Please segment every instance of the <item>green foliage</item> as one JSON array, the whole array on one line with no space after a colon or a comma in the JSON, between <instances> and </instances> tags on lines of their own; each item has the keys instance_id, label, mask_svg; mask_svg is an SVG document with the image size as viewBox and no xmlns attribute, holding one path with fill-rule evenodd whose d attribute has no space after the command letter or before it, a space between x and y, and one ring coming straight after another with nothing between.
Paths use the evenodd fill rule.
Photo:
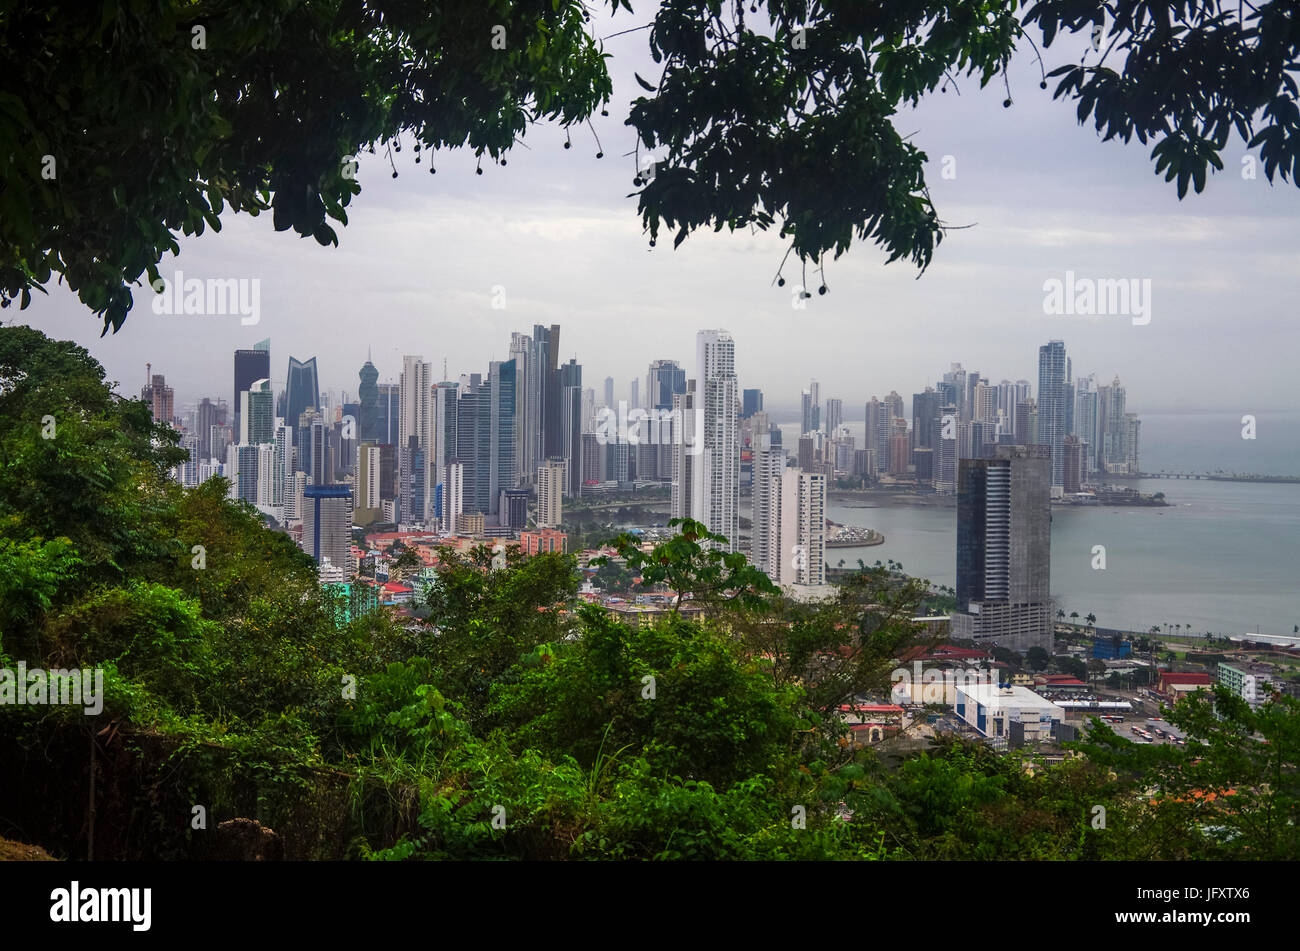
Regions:
<instances>
[{"instance_id":1,"label":"green foliage","mask_svg":"<svg viewBox=\"0 0 1300 951\"><path fill-rule=\"evenodd\" d=\"M797 604L699 523L679 521L679 534L646 553L627 535L614 545L632 572L708 609L701 618L668 611L653 624L633 625L576 598L579 577L573 556L443 550L424 623L404 624L384 609L339 625L309 561L281 534L270 532L250 507L227 500L222 479L186 490L163 479L167 445L134 424L138 404L114 398L85 352L23 329L0 328L0 405L0 443L16 462L0 471L15 492L0 499L0 666L100 669L104 676L104 712L96 719L77 708L0 705L0 742L67 786L87 775L83 750L121 735L136 753L153 744L155 771L116 775L115 791L170 853L188 847L158 821L156 804L167 789L191 804L202 793L224 809L295 818L313 831L296 847L311 855L350 821L346 854L376 858L653 859L1279 859L1300 850L1300 701L1281 697L1255 710L1224 692L1185 701L1168 717L1188 735L1188 746L1134 745L1099 723L1059 766L949 738L912 750L854 745L840 707L887 694L891 669L909 648L933 645L912 621L929 588L892 563L851 574L828 600ZM46 441L30 418L42 404L56 405L69 422ZM402 822L377 830L366 824L376 788ZM319 791L339 779L352 795L329 812ZM1087 677L1085 662L1057 656L1055 666ZM66 441L41 469L30 462L52 442ZM99 472L89 483L67 469L94 462ZM81 523L63 510L77 505L99 514ZM1038 669L1047 655L1031 649L1024 660ZM203 568L190 559L194 544L206 548Z\"/></svg>"},{"instance_id":2,"label":"green foliage","mask_svg":"<svg viewBox=\"0 0 1300 951\"><path fill-rule=\"evenodd\" d=\"M255 7L222 1L197 7L179 0L84 4L12 4L0 22L0 48L8 65L0 110L0 301L24 306L57 275L115 332L136 302L134 287L160 288L162 258L179 254L179 236L219 229L226 213L272 214L274 228L334 246L359 187L354 157L367 146L399 149L403 138L429 160L437 149L462 147L499 162L536 122L580 125L612 98L607 57L579 0L453 0L376 7L351 0L308 0ZM1099 22L1106 46L1054 70L1056 98L1074 101L1080 123L1092 118L1103 137L1151 143L1156 173L1200 193L1234 133L1260 156L1267 177L1300 180L1300 116L1294 79L1298 41L1289 3L1242 6L1225 2L1030 0L1022 17L1016 0L891 0L875 3L795 4L773 0L675 0L655 7L647 38L659 75L643 78L627 122L656 160L656 173L634 177L639 214L653 242L664 227L675 231L674 246L698 229L777 228L805 267L870 239L889 256L927 268L946 228L925 186L926 154L895 126L899 110L969 75L986 87L1037 31L1048 49L1065 33L1089 37ZM609 10L632 9L629 0L606 0Z\"/></svg>"}]
</instances>

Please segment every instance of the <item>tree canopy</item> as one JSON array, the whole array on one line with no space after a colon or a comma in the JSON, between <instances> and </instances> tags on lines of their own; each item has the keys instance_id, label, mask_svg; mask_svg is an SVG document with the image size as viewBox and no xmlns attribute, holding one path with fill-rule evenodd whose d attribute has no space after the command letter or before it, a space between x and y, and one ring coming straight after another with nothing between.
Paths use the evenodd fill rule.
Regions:
<instances>
[{"instance_id":1,"label":"tree canopy","mask_svg":"<svg viewBox=\"0 0 1300 951\"><path fill-rule=\"evenodd\" d=\"M362 149L410 147L430 159L433 150L460 147L497 162L539 121L574 127L605 108L613 94L604 48L582 0L288 1L272 5L231 0L82 4L6 4L0 19L0 301L6 305L59 278L113 331L121 327L144 281L156 288L162 256L179 253L178 237L219 228L227 213L272 211L274 226L332 246L359 186L354 158ZM1013 52L1040 39L1046 55L1067 35L1087 39L1083 59L1050 69L1054 97L1075 103L1080 123L1091 120L1103 137L1150 144L1156 172L1177 183L1179 196L1202 190L1234 134L1258 153L1267 177L1298 180L1300 115L1294 78L1300 27L1291 3L1238 4L1189 0L889 0L872 4L802 0L663 0L644 26L659 75L642 78L627 121L655 169L634 174L637 209L652 242L666 227L679 245L696 228L776 228L805 266L869 239L896 259L927 267L946 228L925 186L925 153L895 127L898 110L966 75L985 85L1003 76ZM604 0L609 11L634 13L632 0Z\"/></svg>"}]
</instances>

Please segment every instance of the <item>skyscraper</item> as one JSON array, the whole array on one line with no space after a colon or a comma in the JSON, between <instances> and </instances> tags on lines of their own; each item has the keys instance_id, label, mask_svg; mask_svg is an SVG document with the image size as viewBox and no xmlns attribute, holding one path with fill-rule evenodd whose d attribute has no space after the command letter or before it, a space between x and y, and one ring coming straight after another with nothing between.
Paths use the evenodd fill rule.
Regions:
<instances>
[{"instance_id":1,"label":"skyscraper","mask_svg":"<svg viewBox=\"0 0 1300 951\"><path fill-rule=\"evenodd\" d=\"M149 381L142 390L141 397L150 407L152 417L155 423L171 425L174 414L174 392L172 387L166 386L164 375L151 375L147 365L147 376Z\"/></svg>"},{"instance_id":2,"label":"skyscraper","mask_svg":"<svg viewBox=\"0 0 1300 951\"><path fill-rule=\"evenodd\" d=\"M382 445L400 446L400 385L391 383L378 384L377 417L375 427L375 440Z\"/></svg>"},{"instance_id":3,"label":"skyscraper","mask_svg":"<svg viewBox=\"0 0 1300 951\"><path fill-rule=\"evenodd\" d=\"M672 410L674 396L686 392L686 371L673 360L660 359L651 362L647 376L647 386L646 399L649 408L659 410Z\"/></svg>"},{"instance_id":4,"label":"skyscraper","mask_svg":"<svg viewBox=\"0 0 1300 951\"><path fill-rule=\"evenodd\" d=\"M833 437L843 422L843 403L841 399L832 398L826 401L825 418L825 432Z\"/></svg>"},{"instance_id":5,"label":"skyscraper","mask_svg":"<svg viewBox=\"0 0 1300 951\"><path fill-rule=\"evenodd\" d=\"M320 396L316 361L315 357L303 362L290 356L288 363L286 379L286 390L284 419L295 422L304 411L317 409L320 405Z\"/></svg>"},{"instance_id":6,"label":"skyscraper","mask_svg":"<svg viewBox=\"0 0 1300 951\"><path fill-rule=\"evenodd\" d=\"M480 374L470 374L462 378L462 385L458 388L457 413L456 461L462 465L464 506L466 512L485 514L489 507L489 470L492 454L491 434L492 426L490 385L483 384Z\"/></svg>"},{"instance_id":7,"label":"skyscraper","mask_svg":"<svg viewBox=\"0 0 1300 951\"><path fill-rule=\"evenodd\" d=\"M232 406L235 418L233 422L233 432L239 433L240 394L248 390L253 381L270 379L270 356L269 349L255 349L249 350L240 349L234 352L234 384ZM293 416L286 416L286 419L297 419Z\"/></svg>"},{"instance_id":8,"label":"skyscraper","mask_svg":"<svg viewBox=\"0 0 1300 951\"><path fill-rule=\"evenodd\" d=\"M810 472L788 467L783 469L780 478L780 530L776 546L779 553L779 574L773 580L780 584L825 585L825 529L826 475L821 472Z\"/></svg>"},{"instance_id":9,"label":"skyscraper","mask_svg":"<svg viewBox=\"0 0 1300 951\"><path fill-rule=\"evenodd\" d=\"M763 410L763 395L761 389L744 389L742 392L742 417L748 419Z\"/></svg>"},{"instance_id":10,"label":"skyscraper","mask_svg":"<svg viewBox=\"0 0 1300 951\"><path fill-rule=\"evenodd\" d=\"M912 400L913 440L913 448L935 449L937 444L937 436L940 424L939 401L937 391L927 386L924 392L914 394Z\"/></svg>"},{"instance_id":11,"label":"skyscraper","mask_svg":"<svg viewBox=\"0 0 1300 951\"><path fill-rule=\"evenodd\" d=\"M701 452L695 471L692 503L695 519L703 523L710 531L727 537L727 551L738 551L739 444L738 411L738 383L735 371L735 348L732 336L726 330L704 330L697 333L697 382L703 421Z\"/></svg>"},{"instance_id":12,"label":"skyscraper","mask_svg":"<svg viewBox=\"0 0 1300 951\"><path fill-rule=\"evenodd\" d=\"M463 467L459 462L454 461L441 466L441 529L446 535L456 531L457 522L464 511L464 498Z\"/></svg>"},{"instance_id":13,"label":"skyscraper","mask_svg":"<svg viewBox=\"0 0 1300 951\"><path fill-rule=\"evenodd\" d=\"M557 528L562 522L562 498L565 488L566 468L562 460L549 460L537 471L537 507L536 524L538 528Z\"/></svg>"},{"instance_id":14,"label":"skyscraper","mask_svg":"<svg viewBox=\"0 0 1300 951\"><path fill-rule=\"evenodd\" d=\"M500 490L514 488L518 485L516 429L516 364L511 361L491 361L489 369L490 407L488 478L488 514L499 515Z\"/></svg>"},{"instance_id":15,"label":"skyscraper","mask_svg":"<svg viewBox=\"0 0 1300 951\"><path fill-rule=\"evenodd\" d=\"M247 445L257 445L271 443L274 439L273 395L271 391L269 380L259 380L251 383L249 389L240 394L240 424L239 443Z\"/></svg>"},{"instance_id":16,"label":"skyscraper","mask_svg":"<svg viewBox=\"0 0 1300 951\"><path fill-rule=\"evenodd\" d=\"M378 431L379 407L378 371L369 358L359 371L360 382L358 392L359 411L358 416L358 431L360 439L377 443L382 442Z\"/></svg>"},{"instance_id":17,"label":"skyscraper","mask_svg":"<svg viewBox=\"0 0 1300 951\"><path fill-rule=\"evenodd\" d=\"M786 466L785 451L780 445L773 446L770 434L756 435L753 468L751 550L750 561L773 580L779 579L781 554L777 546L779 542L780 480Z\"/></svg>"},{"instance_id":18,"label":"skyscraper","mask_svg":"<svg viewBox=\"0 0 1300 951\"><path fill-rule=\"evenodd\" d=\"M352 489L345 485L308 485L304 491L303 529L301 547L320 564L327 558L334 567L341 568L350 576L352 570L351 559Z\"/></svg>"},{"instance_id":19,"label":"skyscraper","mask_svg":"<svg viewBox=\"0 0 1300 951\"><path fill-rule=\"evenodd\" d=\"M1064 342L1053 340L1039 348L1039 372L1037 406L1038 414L1037 444L1049 446L1052 464L1051 486L1063 486L1064 476L1063 440L1068 431L1067 402L1069 398L1070 362L1066 355Z\"/></svg>"},{"instance_id":20,"label":"skyscraper","mask_svg":"<svg viewBox=\"0 0 1300 951\"><path fill-rule=\"evenodd\" d=\"M584 428L582 374L582 367L572 358L568 363L558 366L556 375L558 403L559 451L551 455L564 459L568 468L567 494L572 497L580 496L583 482L583 463L582 436Z\"/></svg>"},{"instance_id":21,"label":"skyscraper","mask_svg":"<svg viewBox=\"0 0 1300 951\"><path fill-rule=\"evenodd\" d=\"M671 448L672 452L670 518L696 518L695 502L696 472L700 458L693 450L699 443L703 433L697 432L696 398L696 380L686 380L686 391L673 396Z\"/></svg>"},{"instance_id":22,"label":"skyscraper","mask_svg":"<svg viewBox=\"0 0 1300 951\"><path fill-rule=\"evenodd\" d=\"M1084 476L1084 444L1078 435L1067 435L1063 442L1063 488L1066 493L1079 493Z\"/></svg>"},{"instance_id":23,"label":"skyscraper","mask_svg":"<svg viewBox=\"0 0 1300 951\"><path fill-rule=\"evenodd\" d=\"M1090 473L1096 470L1096 458L1098 407L1098 397L1094 374L1084 377L1080 377L1076 380L1074 423L1072 433L1079 437L1083 445L1083 469L1082 474L1085 478Z\"/></svg>"},{"instance_id":24,"label":"skyscraper","mask_svg":"<svg viewBox=\"0 0 1300 951\"><path fill-rule=\"evenodd\" d=\"M1053 635L1050 589L1051 453L1047 446L997 446L995 459L961 460L958 477L957 612L952 615L952 635L1020 651L1036 646L1052 651Z\"/></svg>"},{"instance_id":25,"label":"skyscraper","mask_svg":"<svg viewBox=\"0 0 1300 951\"><path fill-rule=\"evenodd\" d=\"M603 396L604 400L603 405L613 408L615 406L614 395L615 382L613 377L605 377Z\"/></svg>"},{"instance_id":26,"label":"skyscraper","mask_svg":"<svg viewBox=\"0 0 1300 951\"><path fill-rule=\"evenodd\" d=\"M363 442L359 448L358 457L356 506L354 518L357 525L368 526L379 520L381 511L380 477L381 473L381 456L379 446L372 442Z\"/></svg>"}]
</instances>

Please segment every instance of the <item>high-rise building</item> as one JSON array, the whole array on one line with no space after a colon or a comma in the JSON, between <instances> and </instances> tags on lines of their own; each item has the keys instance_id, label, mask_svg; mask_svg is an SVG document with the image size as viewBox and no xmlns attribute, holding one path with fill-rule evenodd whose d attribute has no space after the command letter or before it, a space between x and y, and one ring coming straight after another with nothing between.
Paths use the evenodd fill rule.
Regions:
<instances>
[{"instance_id":1,"label":"high-rise building","mask_svg":"<svg viewBox=\"0 0 1300 951\"><path fill-rule=\"evenodd\" d=\"M432 394L434 414L434 464L440 466L458 458L458 398L459 384L455 382L445 381L437 384Z\"/></svg>"},{"instance_id":2,"label":"high-rise building","mask_svg":"<svg viewBox=\"0 0 1300 951\"><path fill-rule=\"evenodd\" d=\"M957 612L952 615L952 635L1022 652L1035 645L1053 650L1053 623L1050 590L1051 452L1047 446L998 446L993 459L961 460L958 479Z\"/></svg>"},{"instance_id":3,"label":"high-rise building","mask_svg":"<svg viewBox=\"0 0 1300 951\"><path fill-rule=\"evenodd\" d=\"M232 425L233 432L239 433L240 394L248 390L253 382L270 378L270 356L269 349L261 349L259 344L259 348L248 350L241 349L234 352L234 383L232 407L235 418ZM286 415L285 419L293 419L297 417Z\"/></svg>"},{"instance_id":4,"label":"high-rise building","mask_svg":"<svg viewBox=\"0 0 1300 951\"><path fill-rule=\"evenodd\" d=\"M1096 469L1096 455L1098 411L1098 394L1096 389L1095 374L1077 378L1075 389L1075 407L1072 433L1078 436L1083 446L1083 473L1085 477Z\"/></svg>"},{"instance_id":5,"label":"high-rise building","mask_svg":"<svg viewBox=\"0 0 1300 951\"><path fill-rule=\"evenodd\" d=\"M217 424L218 404L205 397L200 402L195 412L195 424L194 429L198 439L198 455L200 460L207 460L212 458L211 442L211 428ZM224 401L220 401L220 405L224 413Z\"/></svg>"},{"instance_id":6,"label":"high-rise building","mask_svg":"<svg viewBox=\"0 0 1300 951\"><path fill-rule=\"evenodd\" d=\"M563 460L548 460L545 464L539 467L537 473L537 507L536 524L538 528L557 528L562 522L562 500L565 488L567 470Z\"/></svg>"},{"instance_id":7,"label":"high-rise building","mask_svg":"<svg viewBox=\"0 0 1300 951\"><path fill-rule=\"evenodd\" d=\"M173 388L166 385L164 375L153 375L148 372L152 368L147 365L147 374L149 381L142 390L141 397L150 407L152 417L155 423L170 425L174 415L174 393Z\"/></svg>"},{"instance_id":8,"label":"high-rise building","mask_svg":"<svg viewBox=\"0 0 1300 951\"><path fill-rule=\"evenodd\" d=\"M516 466L518 451L515 426L517 421L516 382L516 364L512 361L491 361L489 371L490 404L488 476L488 507L485 514L499 516L500 490L516 488L519 481Z\"/></svg>"},{"instance_id":9,"label":"high-rise building","mask_svg":"<svg viewBox=\"0 0 1300 951\"><path fill-rule=\"evenodd\" d=\"M350 578L352 570L351 555L352 489L345 485L310 485L305 488L302 518L303 526L301 548L320 564L327 558L335 568L342 568Z\"/></svg>"},{"instance_id":10,"label":"high-rise building","mask_svg":"<svg viewBox=\"0 0 1300 951\"><path fill-rule=\"evenodd\" d=\"M226 466L226 476L230 481L229 498L245 501L253 505L257 504L258 467L259 461L257 445L231 445L227 447Z\"/></svg>"},{"instance_id":11,"label":"high-rise building","mask_svg":"<svg viewBox=\"0 0 1300 951\"><path fill-rule=\"evenodd\" d=\"M489 469L492 454L491 433L492 429L490 384L483 384L480 374L463 375L458 391L457 412L456 460L463 466L464 505L466 511L484 513L489 509Z\"/></svg>"},{"instance_id":12,"label":"high-rise building","mask_svg":"<svg viewBox=\"0 0 1300 951\"><path fill-rule=\"evenodd\" d=\"M382 511L381 484L381 455L379 446L372 442L363 442L359 447L358 456L356 509L354 515L355 524L362 526L368 526L379 520Z\"/></svg>"},{"instance_id":13,"label":"high-rise building","mask_svg":"<svg viewBox=\"0 0 1300 951\"><path fill-rule=\"evenodd\" d=\"M881 445L887 434L887 428L882 421L884 417L884 411L881 403L874 395L865 405L865 434L864 447L873 450L874 463L878 468L884 451ZM876 472L871 472L873 478Z\"/></svg>"},{"instance_id":14,"label":"high-rise building","mask_svg":"<svg viewBox=\"0 0 1300 951\"><path fill-rule=\"evenodd\" d=\"M673 360L660 359L652 362L649 366L646 397L648 408L659 410L671 410L673 406L673 396L686 392L686 371Z\"/></svg>"},{"instance_id":15,"label":"high-rise building","mask_svg":"<svg viewBox=\"0 0 1300 951\"><path fill-rule=\"evenodd\" d=\"M694 450L704 435L697 431L696 396L696 380L687 380L685 392L674 395L672 410L672 429L671 446L672 452L670 518L695 518L696 469L701 458Z\"/></svg>"},{"instance_id":16,"label":"high-rise building","mask_svg":"<svg viewBox=\"0 0 1300 951\"><path fill-rule=\"evenodd\" d=\"M776 547L779 554L779 573L773 580L780 584L821 585L826 583L825 562L825 515L827 482L825 474L786 467L780 474L780 527Z\"/></svg>"},{"instance_id":17,"label":"high-rise building","mask_svg":"<svg viewBox=\"0 0 1300 951\"><path fill-rule=\"evenodd\" d=\"M960 425L958 419L958 408L954 403L941 405L935 458L934 485L937 492L947 494L956 493L959 455L958 441Z\"/></svg>"},{"instance_id":18,"label":"high-rise building","mask_svg":"<svg viewBox=\"0 0 1300 951\"><path fill-rule=\"evenodd\" d=\"M463 467L461 463L454 461L441 466L441 508L440 515L442 531L447 535L455 532L460 518L464 511L464 494Z\"/></svg>"},{"instance_id":19,"label":"high-rise building","mask_svg":"<svg viewBox=\"0 0 1300 951\"><path fill-rule=\"evenodd\" d=\"M528 507L530 492L525 488L501 489L499 506L500 526L514 533L527 527Z\"/></svg>"},{"instance_id":20,"label":"high-rise building","mask_svg":"<svg viewBox=\"0 0 1300 951\"><path fill-rule=\"evenodd\" d=\"M382 445L400 446L400 385L391 383L378 384L378 393L375 428L375 441Z\"/></svg>"},{"instance_id":21,"label":"high-rise building","mask_svg":"<svg viewBox=\"0 0 1300 951\"><path fill-rule=\"evenodd\" d=\"M761 389L744 389L742 392L742 417L747 419L753 416L757 413L763 411L763 395Z\"/></svg>"},{"instance_id":22,"label":"high-rise building","mask_svg":"<svg viewBox=\"0 0 1300 951\"><path fill-rule=\"evenodd\" d=\"M358 432L360 440L378 443L382 442L378 429L379 415L379 404L378 371L369 358L359 371L358 407Z\"/></svg>"},{"instance_id":23,"label":"high-rise building","mask_svg":"<svg viewBox=\"0 0 1300 951\"><path fill-rule=\"evenodd\" d=\"M277 418L275 422L273 471L271 477L276 480L279 487L277 503L283 507L281 521L285 521L293 504L289 498L293 489L293 442L294 428L281 418Z\"/></svg>"},{"instance_id":24,"label":"high-rise building","mask_svg":"<svg viewBox=\"0 0 1300 951\"><path fill-rule=\"evenodd\" d=\"M999 389L990 385L987 381L980 380L974 385L972 419L988 423L996 423L998 418Z\"/></svg>"},{"instance_id":25,"label":"high-rise building","mask_svg":"<svg viewBox=\"0 0 1300 951\"><path fill-rule=\"evenodd\" d=\"M1038 414L1038 444L1048 446L1051 452L1052 465L1051 486L1063 486L1063 441L1068 429L1067 404L1069 399L1070 361L1066 355L1064 342L1053 340L1039 348L1039 372L1037 406Z\"/></svg>"},{"instance_id":26,"label":"high-rise building","mask_svg":"<svg viewBox=\"0 0 1300 951\"><path fill-rule=\"evenodd\" d=\"M762 434L756 437L756 446L754 450L752 500L751 554L750 561L773 580L779 578L781 553L777 547L779 541L780 481L786 466L785 451L780 445L773 446L770 434Z\"/></svg>"},{"instance_id":27,"label":"high-rise building","mask_svg":"<svg viewBox=\"0 0 1300 951\"><path fill-rule=\"evenodd\" d=\"M727 551L738 551L739 448L738 409L738 388L735 370L735 346L731 334L724 330L705 330L697 334L697 383L703 426L700 457L694 471L693 504L694 517L712 532L725 536Z\"/></svg>"},{"instance_id":28,"label":"high-rise building","mask_svg":"<svg viewBox=\"0 0 1300 951\"><path fill-rule=\"evenodd\" d=\"M1084 468L1084 445L1080 437L1073 435L1065 436L1063 444L1064 463L1063 478L1063 490L1067 493L1077 493L1081 491L1081 487L1085 473Z\"/></svg>"},{"instance_id":29,"label":"high-rise building","mask_svg":"<svg viewBox=\"0 0 1300 951\"><path fill-rule=\"evenodd\" d=\"M1029 398L1021 401L1017 404L1014 430L1017 443L1023 445L1039 445L1037 429L1037 411L1036 400Z\"/></svg>"},{"instance_id":30,"label":"high-rise building","mask_svg":"<svg viewBox=\"0 0 1300 951\"><path fill-rule=\"evenodd\" d=\"M828 434L833 436L843 423L843 403L841 399L832 398L826 401L825 422L824 430Z\"/></svg>"},{"instance_id":31,"label":"high-rise building","mask_svg":"<svg viewBox=\"0 0 1300 951\"><path fill-rule=\"evenodd\" d=\"M913 394L912 403L913 449L921 448L934 449L940 424L939 402L937 393L932 387L926 387L925 392Z\"/></svg>"},{"instance_id":32,"label":"high-rise building","mask_svg":"<svg viewBox=\"0 0 1300 951\"><path fill-rule=\"evenodd\" d=\"M334 471L331 448L331 428L319 414L311 416L308 432L308 460L310 467L308 471L311 484L316 486L332 484Z\"/></svg>"},{"instance_id":33,"label":"high-rise building","mask_svg":"<svg viewBox=\"0 0 1300 951\"><path fill-rule=\"evenodd\" d=\"M890 438L890 459L889 474L894 477L906 476L909 471L910 455L911 455L909 434L905 431L901 433L896 432Z\"/></svg>"},{"instance_id":34,"label":"high-rise building","mask_svg":"<svg viewBox=\"0 0 1300 951\"><path fill-rule=\"evenodd\" d=\"M582 367L572 358L568 363L558 366L556 375L558 401L559 451L551 456L563 458L567 466L567 494L573 498L581 495L583 480L583 466L582 437L584 429Z\"/></svg>"},{"instance_id":35,"label":"high-rise building","mask_svg":"<svg viewBox=\"0 0 1300 951\"><path fill-rule=\"evenodd\" d=\"M633 377L629 383L629 409L635 409L640 407L639 378Z\"/></svg>"},{"instance_id":36,"label":"high-rise building","mask_svg":"<svg viewBox=\"0 0 1300 951\"><path fill-rule=\"evenodd\" d=\"M273 396L269 380L260 380L252 382L249 389L240 394L240 424L239 443L247 445L257 445L271 443L274 438L275 417L273 411Z\"/></svg>"},{"instance_id":37,"label":"high-rise building","mask_svg":"<svg viewBox=\"0 0 1300 951\"><path fill-rule=\"evenodd\" d=\"M811 433L814 428L813 424L814 410L813 396L810 389L804 389L801 393L801 422L800 433L803 434Z\"/></svg>"},{"instance_id":38,"label":"high-rise building","mask_svg":"<svg viewBox=\"0 0 1300 951\"><path fill-rule=\"evenodd\" d=\"M536 465L536 446L537 414L535 378L538 372L534 362L534 348L532 340L528 335L515 332L511 335L509 358L515 365L515 458L514 467L519 486L532 486ZM441 416L435 407L435 416L441 429Z\"/></svg>"},{"instance_id":39,"label":"high-rise building","mask_svg":"<svg viewBox=\"0 0 1300 951\"><path fill-rule=\"evenodd\" d=\"M944 374L942 383L937 387L941 395L941 401L945 404L954 404L957 410L956 415L960 421L970 419L968 399L967 373L960 363L952 363L950 371Z\"/></svg>"},{"instance_id":40,"label":"high-rise building","mask_svg":"<svg viewBox=\"0 0 1300 951\"><path fill-rule=\"evenodd\" d=\"M291 421L299 419L302 413L320 408L320 394L316 358L314 357L304 362L290 357L288 363L286 381L284 419Z\"/></svg>"},{"instance_id":41,"label":"high-rise building","mask_svg":"<svg viewBox=\"0 0 1300 951\"><path fill-rule=\"evenodd\" d=\"M603 405L612 408L615 406L614 393L615 383L614 378L611 376L605 378L603 396L604 398Z\"/></svg>"}]
</instances>

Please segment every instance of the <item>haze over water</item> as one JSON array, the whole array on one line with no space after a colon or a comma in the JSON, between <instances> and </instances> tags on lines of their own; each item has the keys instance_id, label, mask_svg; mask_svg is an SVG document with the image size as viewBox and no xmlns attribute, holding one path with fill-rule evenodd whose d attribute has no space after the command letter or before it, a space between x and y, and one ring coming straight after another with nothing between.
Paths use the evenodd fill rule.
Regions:
<instances>
[{"instance_id":1,"label":"haze over water","mask_svg":"<svg viewBox=\"0 0 1300 951\"><path fill-rule=\"evenodd\" d=\"M1157 624L1182 624L1196 632L1289 634L1300 621L1300 485L1153 479L1125 481L1144 493L1165 492L1170 507L1077 508L1053 506L1051 591L1065 613L1096 614L1098 626L1144 631ZM1143 469L1148 470L1219 469L1287 474L1300 472L1300 437L1252 446L1240 437L1240 416L1143 417ZM956 508L894 505L867 509L831 501L827 515L837 522L873 528L886 534L884 545L860 549L827 549L828 565L894 560L902 563L906 572L945 585L955 585ZM1246 454L1258 449L1249 465L1237 461L1236 446L1221 435L1230 418L1237 443L1247 443ZM1091 568L1093 545L1106 547L1106 570ZM1297 426L1296 417L1274 417L1279 428ZM782 425L785 440L799 427ZM1260 413L1261 438L1268 416Z\"/></svg>"}]
</instances>

